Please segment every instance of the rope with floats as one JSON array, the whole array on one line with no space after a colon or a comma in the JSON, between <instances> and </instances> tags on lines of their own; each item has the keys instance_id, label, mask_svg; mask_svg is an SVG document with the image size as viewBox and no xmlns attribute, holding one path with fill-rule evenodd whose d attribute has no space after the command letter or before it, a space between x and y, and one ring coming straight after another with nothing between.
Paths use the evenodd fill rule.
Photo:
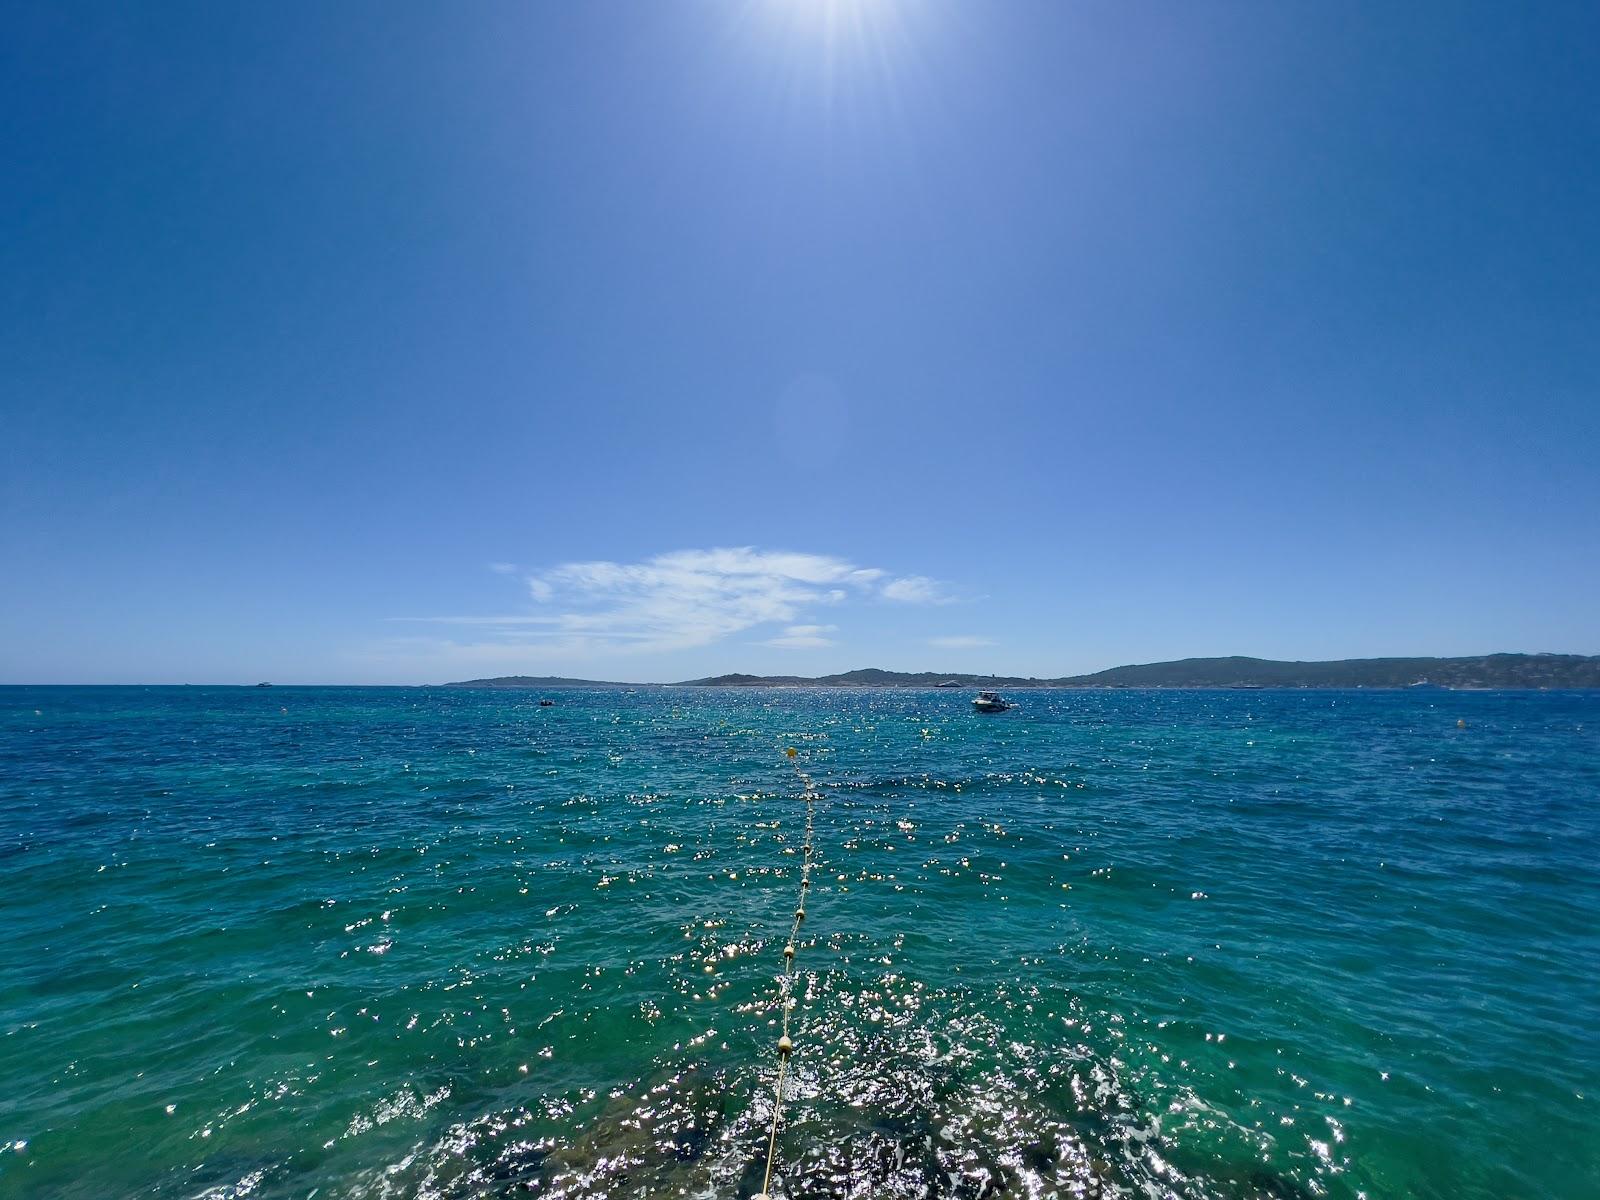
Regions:
<instances>
[{"instance_id":1,"label":"rope with floats","mask_svg":"<svg viewBox=\"0 0 1600 1200\"><path fill-rule=\"evenodd\" d=\"M799 765L796 748L790 747L786 751L803 786L803 798L806 808L802 866L798 900L794 911L793 924L784 949L784 972L779 982L779 997L781 1012L781 1029L777 1046L778 1062L774 1083L773 1108L762 1188L751 1200L771 1200L770 1189L776 1154L776 1141L783 1110L783 1085L794 1046L790 1033L791 1015L796 1003L793 994L796 946L800 929L806 915L805 904L811 884L810 873L813 863L813 842L815 802L819 798L812 777Z\"/></svg>"}]
</instances>

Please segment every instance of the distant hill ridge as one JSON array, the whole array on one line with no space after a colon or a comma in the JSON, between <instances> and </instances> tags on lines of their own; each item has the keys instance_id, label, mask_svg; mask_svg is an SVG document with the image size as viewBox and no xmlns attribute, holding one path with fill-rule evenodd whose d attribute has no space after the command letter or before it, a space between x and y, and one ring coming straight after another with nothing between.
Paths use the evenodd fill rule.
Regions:
<instances>
[{"instance_id":1,"label":"distant hill ridge","mask_svg":"<svg viewBox=\"0 0 1600 1200\"><path fill-rule=\"evenodd\" d=\"M602 681L550 676L503 676L448 683L443 686L465 688L501 688L510 689L525 688L529 689L554 687L563 688L621 688L662 686L654 684L640 684Z\"/></svg>"},{"instance_id":2,"label":"distant hill ridge","mask_svg":"<svg viewBox=\"0 0 1600 1200\"><path fill-rule=\"evenodd\" d=\"M871 668L815 677L730 674L686 681L674 686L723 687L937 687L1130 687L1187 688L1271 687L1288 688L1403 688L1422 683L1454 688L1524 689L1600 689L1600 656L1502 653L1479 656L1382 658L1297 662L1243 657L1193 658L1169 662L1121 666L1086 675L1052 678L981 675L967 673L899 672ZM609 688L663 686L652 684L628 684L556 677L508 676L451 683L451 687L500 688L590 687Z\"/></svg>"}]
</instances>

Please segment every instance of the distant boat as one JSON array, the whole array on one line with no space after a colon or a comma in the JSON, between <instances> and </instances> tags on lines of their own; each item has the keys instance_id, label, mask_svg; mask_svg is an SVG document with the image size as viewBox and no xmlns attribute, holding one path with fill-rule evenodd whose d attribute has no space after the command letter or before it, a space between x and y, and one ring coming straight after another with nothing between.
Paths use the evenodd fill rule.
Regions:
<instances>
[{"instance_id":1,"label":"distant boat","mask_svg":"<svg viewBox=\"0 0 1600 1200\"><path fill-rule=\"evenodd\" d=\"M554 706L554 702L552 699L544 698L539 701L539 707L550 707Z\"/></svg>"},{"instance_id":2,"label":"distant boat","mask_svg":"<svg viewBox=\"0 0 1600 1200\"><path fill-rule=\"evenodd\" d=\"M274 686L269 682L260 682L254 686L258 688L268 688Z\"/></svg>"},{"instance_id":3,"label":"distant boat","mask_svg":"<svg viewBox=\"0 0 1600 1200\"><path fill-rule=\"evenodd\" d=\"M972 702L974 709L980 713L996 713L1006 711L1012 707L1010 703L1002 698L995 690L982 690Z\"/></svg>"},{"instance_id":4,"label":"distant boat","mask_svg":"<svg viewBox=\"0 0 1600 1200\"><path fill-rule=\"evenodd\" d=\"M1408 690L1448 690L1442 685L1434 683L1424 678L1408 685Z\"/></svg>"},{"instance_id":5,"label":"distant boat","mask_svg":"<svg viewBox=\"0 0 1600 1200\"><path fill-rule=\"evenodd\" d=\"M936 688L958 688L962 686L959 680L951 679L932 685Z\"/></svg>"}]
</instances>

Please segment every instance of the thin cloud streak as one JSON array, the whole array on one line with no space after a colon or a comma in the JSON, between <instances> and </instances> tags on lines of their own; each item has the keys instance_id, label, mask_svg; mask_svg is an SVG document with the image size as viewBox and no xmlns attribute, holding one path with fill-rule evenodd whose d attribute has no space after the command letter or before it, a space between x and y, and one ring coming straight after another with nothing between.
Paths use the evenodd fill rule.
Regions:
<instances>
[{"instance_id":1,"label":"thin cloud streak","mask_svg":"<svg viewBox=\"0 0 1600 1200\"><path fill-rule=\"evenodd\" d=\"M954 602L954 597L948 595L938 582L925 576L908 576L890 581L881 589L884 599L911 604L945 604Z\"/></svg>"},{"instance_id":2,"label":"thin cloud streak","mask_svg":"<svg viewBox=\"0 0 1600 1200\"><path fill-rule=\"evenodd\" d=\"M763 641L762 645L783 649L812 649L829 647L838 643L825 635L838 631L837 625L793 625L786 628L782 636Z\"/></svg>"},{"instance_id":3,"label":"thin cloud streak","mask_svg":"<svg viewBox=\"0 0 1600 1200\"><path fill-rule=\"evenodd\" d=\"M853 599L878 599L911 604L947 603L942 586L924 575L896 576L881 568L861 566L831 555L736 547L674 551L631 564L600 560L561 564L526 577L529 599L543 611L521 614L402 617L391 620L475 628L491 634L490 647L539 644L540 652L562 657L685 650L704 647L761 626L783 626L783 632L759 644L792 651L832 646L838 625L804 622L804 617L819 609L836 608Z\"/></svg>"}]
</instances>

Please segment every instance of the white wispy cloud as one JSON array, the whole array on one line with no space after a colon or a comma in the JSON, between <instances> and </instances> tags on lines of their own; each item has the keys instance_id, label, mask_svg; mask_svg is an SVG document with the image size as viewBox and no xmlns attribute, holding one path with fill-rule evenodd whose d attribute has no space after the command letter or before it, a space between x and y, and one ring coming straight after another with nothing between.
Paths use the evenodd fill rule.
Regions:
<instances>
[{"instance_id":1,"label":"white wispy cloud","mask_svg":"<svg viewBox=\"0 0 1600 1200\"><path fill-rule=\"evenodd\" d=\"M825 635L838 631L836 625L801 625L789 625L781 636L766 640L762 644L772 647L787 649L803 649L822 648L834 645L835 641Z\"/></svg>"},{"instance_id":2,"label":"white wispy cloud","mask_svg":"<svg viewBox=\"0 0 1600 1200\"><path fill-rule=\"evenodd\" d=\"M517 569L515 563L503 562L492 562L488 564L488 569L492 572L505 575L514 574Z\"/></svg>"},{"instance_id":3,"label":"white wispy cloud","mask_svg":"<svg viewBox=\"0 0 1600 1200\"><path fill-rule=\"evenodd\" d=\"M806 622L805 617L855 598L879 597L905 603L942 603L945 596L939 584L924 576L895 576L880 568L860 566L836 556L738 547L674 551L629 564L603 560L567 563L533 573L525 581L535 609L522 615L396 618L471 627L498 647L538 645L551 658L643 651L660 652L702 647L752 629L778 625L782 631L762 644L790 650L832 646L837 626Z\"/></svg>"},{"instance_id":4,"label":"white wispy cloud","mask_svg":"<svg viewBox=\"0 0 1600 1200\"><path fill-rule=\"evenodd\" d=\"M883 597L889 600L917 604L948 604L954 600L937 581L924 576L906 576L889 581L881 589Z\"/></svg>"},{"instance_id":5,"label":"white wispy cloud","mask_svg":"<svg viewBox=\"0 0 1600 1200\"><path fill-rule=\"evenodd\" d=\"M929 644L939 648L956 649L992 646L996 643L990 638L974 635L947 635L934 637L929 639Z\"/></svg>"}]
</instances>

